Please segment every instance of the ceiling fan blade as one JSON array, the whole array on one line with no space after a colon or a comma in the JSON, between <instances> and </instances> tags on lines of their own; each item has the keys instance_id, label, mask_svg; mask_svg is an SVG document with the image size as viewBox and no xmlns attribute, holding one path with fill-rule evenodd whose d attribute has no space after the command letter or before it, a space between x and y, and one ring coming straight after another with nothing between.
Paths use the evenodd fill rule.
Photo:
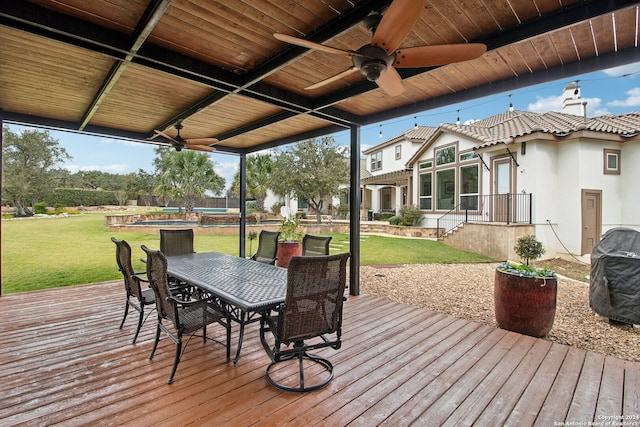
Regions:
<instances>
[{"instance_id":1,"label":"ceiling fan blade","mask_svg":"<svg viewBox=\"0 0 640 427\"><path fill-rule=\"evenodd\" d=\"M187 145L194 145L209 146L221 142L217 139L215 138L191 138L185 140Z\"/></svg>"},{"instance_id":2,"label":"ceiling fan blade","mask_svg":"<svg viewBox=\"0 0 640 427\"><path fill-rule=\"evenodd\" d=\"M474 59L480 56L486 52L486 45L479 43L469 43L467 44L455 44L414 47L398 50L396 60L393 65L399 68L411 68L426 67L442 65Z\"/></svg>"},{"instance_id":3,"label":"ceiling fan blade","mask_svg":"<svg viewBox=\"0 0 640 427\"><path fill-rule=\"evenodd\" d=\"M374 33L371 45L382 47L390 55L403 41L412 29L424 7L425 0L394 0L387 10Z\"/></svg>"},{"instance_id":4,"label":"ceiling fan blade","mask_svg":"<svg viewBox=\"0 0 640 427\"><path fill-rule=\"evenodd\" d=\"M201 151L212 152L216 150L214 147L210 147L205 145L192 145L188 144L184 146L184 148L194 150Z\"/></svg>"},{"instance_id":5,"label":"ceiling fan blade","mask_svg":"<svg viewBox=\"0 0 640 427\"><path fill-rule=\"evenodd\" d=\"M277 39L281 41L299 46L322 51L327 53L336 54L348 57L357 56L363 56L355 51L339 49L317 43L307 40L294 37L279 33L274 33L273 36Z\"/></svg>"},{"instance_id":6,"label":"ceiling fan blade","mask_svg":"<svg viewBox=\"0 0 640 427\"><path fill-rule=\"evenodd\" d=\"M179 143L177 140L167 134L163 132L158 130L154 130L155 133L175 143Z\"/></svg>"},{"instance_id":7,"label":"ceiling fan blade","mask_svg":"<svg viewBox=\"0 0 640 427\"><path fill-rule=\"evenodd\" d=\"M402 79L396 69L392 67L390 67L376 80L376 84L386 93L391 96L396 96L401 94L404 90Z\"/></svg>"},{"instance_id":8,"label":"ceiling fan blade","mask_svg":"<svg viewBox=\"0 0 640 427\"><path fill-rule=\"evenodd\" d=\"M348 69L338 74L328 78L324 80L307 87L305 87L305 90L312 90L326 85L345 77L359 70L354 66L353 66Z\"/></svg>"}]
</instances>

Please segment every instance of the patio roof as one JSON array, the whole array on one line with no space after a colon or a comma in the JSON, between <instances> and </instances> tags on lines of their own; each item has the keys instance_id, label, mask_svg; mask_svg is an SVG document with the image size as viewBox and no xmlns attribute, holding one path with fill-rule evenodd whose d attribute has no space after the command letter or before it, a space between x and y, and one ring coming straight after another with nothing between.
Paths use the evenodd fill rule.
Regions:
<instances>
[{"instance_id":1,"label":"patio roof","mask_svg":"<svg viewBox=\"0 0 640 427\"><path fill-rule=\"evenodd\" d=\"M175 136L174 123L184 118L183 138L215 137L221 141L217 148L223 152L246 153L311 137L335 132L515 88L638 61L638 2L618 0L518 0L514 1L476 0L462 4L445 0L429 0L401 47L474 42L486 43L488 51L478 59L438 67L398 70L404 80L405 92L392 98L358 72L312 91L303 88L341 72L350 66L349 58L287 44L273 38L274 31L345 49L358 49L372 38L361 22L371 11L384 11L391 1L335 0L326 1L302 0L283 6L282 2L261 0L205 2L182 0L93 0L36 0L0 2L0 108L4 120L131 138L161 144L154 132L157 128Z\"/></svg>"}]
</instances>

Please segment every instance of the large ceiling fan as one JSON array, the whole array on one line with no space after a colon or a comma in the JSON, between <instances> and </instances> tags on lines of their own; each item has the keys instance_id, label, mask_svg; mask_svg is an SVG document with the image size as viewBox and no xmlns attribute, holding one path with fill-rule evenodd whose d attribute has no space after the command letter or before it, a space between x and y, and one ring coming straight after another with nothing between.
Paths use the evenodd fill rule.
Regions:
<instances>
[{"instance_id":1,"label":"large ceiling fan","mask_svg":"<svg viewBox=\"0 0 640 427\"><path fill-rule=\"evenodd\" d=\"M215 138L206 138L184 139L180 134L181 129L183 129L182 120L178 120L174 126L177 132L176 137L172 137L161 131L155 130L154 132L170 141L172 145L177 151L181 151L183 148L201 151L211 152L216 150L212 145L214 145L220 141Z\"/></svg>"},{"instance_id":2,"label":"large ceiling fan","mask_svg":"<svg viewBox=\"0 0 640 427\"><path fill-rule=\"evenodd\" d=\"M355 51L335 48L307 40L278 33L273 34L276 39L292 44L352 58L353 66L345 71L305 88L310 91L345 77L357 71L366 76L368 80L376 82L379 87L390 96L400 95L404 91L402 79L395 68L416 68L436 66L473 59L482 55L486 50L486 45L479 43L432 45L404 48L398 48L411 30L418 18L426 0L394 0L384 15L372 12L362 23L372 32L372 42Z\"/></svg>"}]
</instances>

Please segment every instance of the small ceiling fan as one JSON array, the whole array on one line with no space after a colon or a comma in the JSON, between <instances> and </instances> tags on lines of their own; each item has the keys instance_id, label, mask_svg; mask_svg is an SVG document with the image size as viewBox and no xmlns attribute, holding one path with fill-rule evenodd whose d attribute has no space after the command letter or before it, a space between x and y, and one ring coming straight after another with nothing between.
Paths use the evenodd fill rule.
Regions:
<instances>
[{"instance_id":1,"label":"small ceiling fan","mask_svg":"<svg viewBox=\"0 0 640 427\"><path fill-rule=\"evenodd\" d=\"M181 129L183 129L182 120L178 120L174 126L177 132L176 138L170 136L163 132L158 130L154 130L155 133L169 140L176 151L180 151L184 148L194 150L210 152L215 151L215 147L211 147L220 141L215 138L206 138L184 139L180 134Z\"/></svg>"},{"instance_id":2,"label":"small ceiling fan","mask_svg":"<svg viewBox=\"0 0 640 427\"><path fill-rule=\"evenodd\" d=\"M328 53L351 57L354 66L338 74L305 88L309 90L318 88L345 77L357 71L366 76L368 80L373 81L386 93L391 96L399 95L404 91L402 79L395 68L417 68L443 65L477 58L486 52L486 45L477 43L430 45L397 49L411 30L418 18L426 0L394 0L384 15L372 13L362 22L372 34L372 42L355 51L336 48L275 32L274 37L278 40L299 46L322 51Z\"/></svg>"}]
</instances>

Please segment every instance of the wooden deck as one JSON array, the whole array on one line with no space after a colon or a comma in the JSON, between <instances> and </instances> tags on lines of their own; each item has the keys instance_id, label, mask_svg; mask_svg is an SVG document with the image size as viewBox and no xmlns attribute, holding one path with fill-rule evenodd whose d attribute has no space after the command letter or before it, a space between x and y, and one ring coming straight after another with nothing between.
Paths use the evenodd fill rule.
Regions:
<instances>
[{"instance_id":1,"label":"wooden deck","mask_svg":"<svg viewBox=\"0 0 640 427\"><path fill-rule=\"evenodd\" d=\"M323 349L336 368L335 379L324 389L303 395L281 392L268 385L264 373L268 360L259 342L256 323L248 326L241 358L237 366L224 362L224 347L214 342L191 341L180 364L173 385L165 384L174 356L174 343L162 341L152 362L147 357L153 340L153 317L144 325L137 344L130 344L136 319L130 317L122 330L118 329L123 307L123 290L119 281L0 296L0 365L3 379L0 388L0 426L20 425L215 425L327 425L423 425L558 425L562 422L597 423L613 420L613 425L640 425L640 364L588 352L369 296L351 297L345 306L344 343L341 350ZM223 338L221 327L211 327L208 334ZM235 326L234 346L239 332Z\"/></svg>"}]
</instances>

